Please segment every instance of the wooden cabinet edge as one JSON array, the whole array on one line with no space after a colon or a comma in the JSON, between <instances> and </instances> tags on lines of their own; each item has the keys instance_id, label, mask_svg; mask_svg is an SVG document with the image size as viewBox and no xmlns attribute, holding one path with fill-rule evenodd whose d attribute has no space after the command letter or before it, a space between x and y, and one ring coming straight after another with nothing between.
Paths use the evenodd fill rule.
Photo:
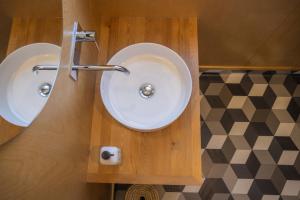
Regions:
<instances>
[{"instance_id":1,"label":"wooden cabinet edge","mask_svg":"<svg viewBox=\"0 0 300 200\"><path fill-rule=\"evenodd\" d=\"M247 70L264 71L269 71L267 70L276 71L300 71L300 66L228 66L223 66L203 65L199 65L199 69L200 71L213 70Z\"/></svg>"},{"instance_id":2,"label":"wooden cabinet edge","mask_svg":"<svg viewBox=\"0 0 300 200\"><path fill-rule=\"evenodd\" d=\"M133 184L160 184L160 185L164 184L175 185L199 185L203 183L203 178L198 176L199 177L189 176L181 176L183 177L178 176L174 177L168 176L140 176L124 175L116 177L115 178L113 174L107 174L99 176L99 174L87 174L87 182L90 183L106 183Z\"/></svg>"}]
</instances>

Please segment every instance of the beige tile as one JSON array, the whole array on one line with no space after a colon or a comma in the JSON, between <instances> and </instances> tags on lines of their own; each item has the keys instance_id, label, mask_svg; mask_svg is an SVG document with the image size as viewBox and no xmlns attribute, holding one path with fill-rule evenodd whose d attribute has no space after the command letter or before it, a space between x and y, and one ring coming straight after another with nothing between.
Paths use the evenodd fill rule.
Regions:
<instances>
[{"instance_id":1,"label":"beige tile","mask_svg":"<svg viewBox=\"0 0 300 200\"><path fill-rule=\"evenodd\" d=\"M229 135L244 135L245 132L249 124L249 122L234 122L234 123L229 133Z\"/></svg>"},{"instance_id":2,"label":"beige tile","mask_svg":"<svg viewBox=\"0 0 300 200\"><path fill-rule=\"evenodd\" d=\"M273 139L273 136L258 136L258 137L253 147L254 150L268 150L269 147Z\"/></svg>"},{"instance_id":3,"label":"beige tile","mask_svg":"<svg viewBox=\"0 0 300 200\"><path fill-rule=\"evenodd\" d=\"M277 97L273 105L272 109L287 109L289 103L291 99L291 97Z\"/></svg>"},{"instance_id":4,"label":"beige tile","mask_svg":"<svg viewBox=\"0 0 300 200\"><path fill-rule=\"evenodd\" d=\"M226 131L222 125L220 121L206 121L206 123L209 129L213 135L226 135Z\"/></svg>"},{"instance_id":5,"label":"beige tile","mask_svg":"<svg viewBox=\"0 0 300 200\"><path fill-rule=\"evenodd\" d=\"M220 121L222 118L225 111L225 108L212 108L209 113L206 117L206 121ZM202 110L201 111L202 113Z\"/></svg>"},{"instance_id":6,"label":"beige tile","mask_svg":"<svg viewBox=\"0 0 300 200\"><path fill-rule=\"evenodd\" d=\"M224 143L227 138L227 136L225 135L212 135L212 137L210 139L209 143L207 145L206 149L221 149Z\"/></svg>"},{"instance_id":7,"label":"beige tile","mask_svg":"<svg viewBox=\"0 0 300 200\"><path fill-rule=\"evenodd\" d=\"M222 96L221 100L223 103L223 104L227 106L229 103L232 97L232 94L227 85L225 85L222 90L220 94L219 94L221 98Z\"/></svg>"},{"instance_id":8,"label":"beige tile","mask_svg":"<svg viewBox=\"0 0 300 200\"><path fill-rule=\"evenodd\" d=\"M278 162L279 165L294 165L296 159L298 155L299 151L283 151L280 158Z\"/></svg>"},{"instance_id":9,"label":"beige tile","mask_svg":"<svg viewBox=\"0 0 300 200\"><path fill-rule=\"evenodd\" d=\"M265 122L272 133L273 133L274 135L277 130L280 123L280 122L276 116L273 111L270 111L267 118Z\"/></svg>"},{"instance_id":10,"label":"beige tile","mask_svg":"<svg viewBox=\"0 0 300 200\"><path fill-rule=\"evenodd\" d=\"M233 194L247 194L250 188L253 181L253 179L238 179L232 191Z\"/></svg>"},{"instance_id":11,"label":"beige tile","mask_svg":"<svg viewBox=\"0 0 300 200\"><path fill-rule=\"evenodd\" d=\"M268 85L266 84L254 84L251 89L249 93L249 96L263 96L263 95L265 92Z\"/></svg>"},{"instance_id":12,"label":"beige tile","mask_svg":"<svg viewBox=\"0 0 300 200\"><path fill-rule=\"evenodd\" d=\"M293 123L294 121L292 117L290 115L287 110L272 110L272 111L275 115L278 120L282 123Z\"/></svg>"},{"instance_id":13,"label":"beige tile","mask_svg":"<svg viewBox=\"0 0 300 200\"><path fill-rule=\"evenodd\" d=\"M184 188L183 192L190 193L198 193L201 187L201 185L186 185Z\"/></svg>"},{"instance_id":14,"label":"beige tile","mask_svg":"<svg viewBox=\"0 0 300 200\"><path fill-rule=\"evenodd\" d=\"M232 189L233 189L235 185L237 180L237 176L235 172L233 170L231 166L229 165L227 169L224 174L223 180L229 190L232 191Z\"/></svg>"},{"instance_id":15,"label":"beige tile","mask_svg":"<svg viewBox=\"0 0 300 200\"><path fill-rule=\"evenodd\" d=\"M213 83L209 84L209 85L206 91L205 90L205 95L216 95L220 94L220 93L222 90L224 86L224 83Z\"/></svg>"},{"instance_id":16,"label":"beige tile","mask_svg":"<svg viewBox=\"0 0 300 200\"><path fill-rule=\"evenodd\" d=\"M255 107L249 98L247 96L247 99L242 109L248 120L251 121L252 118L254 114L256 109Z\"/></svg>"},{"instance_id":17,"label":"beige tile","mask_svg":"<svg viewBox=\"0 0 300 200\"><path fill-rule=\"evenodd\" d=\"M223 178L224 175L228 167L228 164L213 164L209 173L207 177L206 175L206 178Z\"/></svg>"},{"instance_id":18,"label":"beige tile","mask_svg":"<svg viewBox=\"0 0 300 200\"><path fill-rule=\"evenodd\" d=\"M245 74L246 73L230 73L227 78L225 83L240 83L242 79Z\"/></svg>"},{"instance_id":19,"label":"beige tile","mask_svg":"<svg viewBox=\"0 0 300 200\"><path fill-rule=\"evenodd\" d=\"M251 152L251 150L236 150L230 162L232 164L244 164L246 163Z\"/></svg>"},{"instance_id":20,"label":"beige tile","mask_svg":"<svg viewBox=\"0 0 300 200\"><path fill-rule=\"evenodd\" d=\"M280 199L280 195L264 195L262 198L262 200L279 200Z\"/></svg>"},{"instance_id":21,"label":"beige tile","mask_svg":"<svg viewBox=\"0 0 300 200\"><path fill-rule=\"evenodd\" d=\"M223 72L219 74L223 81L224 82L226 83L226 81L231 73L232 72L226 73Z\"/></svg>"},{"instance_id":22,"label":"beige tile","mask_svg":"<svg viewBox=\"0 0 300 200\"><path fill-rule=\"evenodd\" d=\"M283 189L281 195L293 196L297 196L299 194L300 188L300 181L291 180L287 180Z\"/></svg>"},{"instance_id":23,"label":"beige tile","mask_svg":"<svg viewBox=\"0 0 300 200\"><path fill-rule=\"evenodd\" d=\"M270 86L276 95L276 96L285 97L290 97L291 95L288 91L284 86L285 85L279 84L270 84Z\"/></svg>"},{"instance_id":24,"label":"beige tile","mask_svg":"<svg viewBox=\"0 0 300 200\"><path fill-rule=\"evenodd\" d=\"M276 164L269 151L267 150L253 150L253 151L255 155L259 161L261 165L274 165Z\"/></svg>"},{"instance_id":25,"label":"beige tile","mask_svg":"<svg viewBox=\"0 0 300 200\"><path fill-rule=\"evenodd\" d=\"M272 84L283 84L286 78L286 75L280 74L274 74L271 79L269 83Z\"/></svg>"},{"instance_id":26,"label":"beige tile","mask_svg":"<svg viewBox=\"0 0 300 200\"><path fill-rule=\"evenodd\" d=\"M241 109L246 101L247 97L245 96L233 96L230 101L227 107L227 108L232 109Z\"/></svg>"},{"instance_id":27,"label":"beige tile","mask_svg":"<svg viewBox=\"0 0 300 200\"><path fill-rule=\"evenodd\" d=\"M254 74L249 74L250 79L251 79L254 84L267 84L267 82L262 74L258 74L256 73Z\"/></svg>"},{"instance_id":28,"label":"beige tile","mask_svg":"<svg viewBox=\"0 0 300 200\"><path fill-rule=\"evenodd\" d=\"M259 169L255 177L257 179L271 179L274 172L276 168L276 165L272 164L266 164L268 165L262 164L264 165L260 165Z\"/></svg>"},{"instance_id":29,"label":"beige tile","mask_svg":"<svg viewBox=\"0 0 300 200\"><path fill-rule=\"evenodd\" d=\"M277 129L275 133L276 136L290 136L295 126L295 123L280 123L278 128Z\"/></svg>"},{"instance_id":30,"label":"beige tile","mask_svg":"<svg viewBox=\"0 0 300 200\"><path fill-rule=\"evenodd\" d=\"M162 200L179 200L182 194L179 192L166 192L163 196Z\"/></svg>"},{"instance_id":31,"label":"beige tile","mask_svg":"<svg viewBox=\"0 0 300 200\"><path fill-rule=\"evenodd\" d=\"M200 108L201 112L200 113L203 119L206 120L206 119L209 114L211 110L211 106L210 105L205 97L202 97L200 103Z\"/></svg>"},{"instance_id":32,"label":"beige tile","mask_svg":"<svg viewBox=\"0 0 300 200\"><path fill-rule=\"evenodd\" d=\"M156 191L158 192L160 200L162 198L165 192L165 190L163 186L164 185L155 185L153 186Z\"/></svg>"},{"instance_id":33,"label":"beige tile","mask_svg":"<svg viewBox=\"0 0 300 200\"><path fill-rule=\"evenodd\" d=\"M213 162L207 151L204 150L201 157L202 163L202 168L203 176L206 177L208 176L210 170L214 163Z\"/></svg>"},{"instance_id":34,"label":"beige tile","mask_svg":"<svg viewBox=\"0 0 300 200\"><path fill-rule=\"evenodd\" d=\"M251 147L244 136L238 135L230 135L229 137L235 148L241 150L250 150L251 148Z\"/></svg>"}]
</instances>

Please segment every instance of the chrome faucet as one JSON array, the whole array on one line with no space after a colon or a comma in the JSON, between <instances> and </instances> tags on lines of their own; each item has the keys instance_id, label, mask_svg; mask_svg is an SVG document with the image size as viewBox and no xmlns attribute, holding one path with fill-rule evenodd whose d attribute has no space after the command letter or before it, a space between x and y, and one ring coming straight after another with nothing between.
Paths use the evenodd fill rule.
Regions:
<instances>
[{"instance_id":1,"label":"chrome faucet","mask_svg":"<svg viewBox=\"0 0 300 200\"><path fill-rule=\"evenodd\" d=\"M80 70L97 71L117 71L127 73L129 74L130 72L128 69L122 66L118 65L86 65L84 66L80 65L76 65L71 69L76 70Z\"/></svg>"},{"instance_id":2,"label":"chrome faucet","mask_svg":"<svg viewBox=\"0 0 300 200\"><path fill-rule=\"evenodd\" d=\"M83 31L78 23L79 22L74 22L73 31L72 30L72 35L70 58L71 63L70 68L70 75L72 79L76 81L77 80L78 72L79 70L96 71L117 71L129 74L129 70L122 66L118 65L81 65L77 63L78 61L78 54L80 50L80 48L75 48L83 42L94 42L99 52L99 48L96 41L96 32L92 31ZM32 72L36 74L40 71L45 70L58 70L58 66L56 65L49 65L45 64L47 65L37 65L33 66L32 71Z\"/></svg>"},{"instance_id":3,"label":"chrome faucet","mask_svg":"<svg viewBox=\"0 0 300 200\"><path fill-rule=\"evenodd\" d=\"M96 33L93 31L79 31L77 32L76 33L76 42L95 42L96 40Z\"/></svg>"},{"instance_id":4,"label":"chrome faucet","mask_svg":"<svg viewBox=\"0 0 300 200\"><path fill-rule=\"evenodd\" d=\"M129 74L130 72L128 69L122 66L118 65L87 65L85 66L81 65L74 65L72 68L72 70L79 70L96 71L116 71L123 72ZM37 65L32 68L32 72L37 73L39 72L37 71L52 70L57 70L58 68L58 66L56 65Z\"/></svg>"},{"instance_id":5,"label":"chrome faucet","mask_svg":"<svg viewBox=\"0 0 300 200\"><path fill-rule=\"evenodd\" d=\"M45 70L56 70L59 68L55 65L36 65L32 68L32 72L37 73L38 71Z\"/></svg>"}]
</instances>

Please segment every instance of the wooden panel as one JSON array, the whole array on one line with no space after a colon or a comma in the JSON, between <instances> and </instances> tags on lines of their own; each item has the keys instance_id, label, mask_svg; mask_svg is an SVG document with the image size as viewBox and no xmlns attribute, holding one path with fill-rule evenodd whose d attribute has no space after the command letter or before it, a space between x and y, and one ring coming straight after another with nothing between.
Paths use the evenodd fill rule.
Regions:
<instances>
[{"instance_id":1,"label":"wooden panel","mask_svg":"<svg viewBox=\"0 0 300 200\"><path fill-rule=\"evenodd\" d=\"M45 1L41 0L0 0L0 13L12 17L26 17L47 18L62 18L62 0L49 0Z\"/></svg>"},{"instance_id":2,"label":"wooden panel","mask_svg":"<svg viewBox=\"0 0 300 200\"><path fill-rule=\"evenodd\" d=\"M259 66L297 66L300 62L300 58L299 54L300 50L300 17L299 13L300 7L300 2L296 0L287 1L283 0L267 0L263 1L259 0L231 0L227 1L213 0L200 0L199 19L199 38L201 38L201 44L199 44L199 61L200 65L210 65Z\"/></svg>"},{"instance_id":3,"label":"wooden panel","mask_svg":"<svg viewBox=\"0 0 300 200\"><path fill-rule=\"evenodd\" d=\"M249 60L247 64L254 65L263 65L261 64L270 65L300 66L300 36L299 38L300 32L300 2L288 13L285 18L282 22L272 33L268 39L264 41L264 43L258 47L256 51Z\"/></svg>"},{"instance_id":4,"label":"wooden panel","mask_svg":"<svg viewBox=\"0 0 300 200\"><path fill-rule=\"evenodd\" d=\"M36 199L51 200L55 199L60 200L106 200L110 198L110 189L109 185L94 184L87 184L85 179L87 168L87 162L89 145L94 93L95 74L86 72L79 74L79 80L75 82L69 78L69 62L70 33L73 21L79 12L81 16L85 16L83 9L77 8L75 13L72 11L75 6L74 1L66 0L64 3L64 10L68 11L64 20L64 32L62 57L60 70L52 93L47 104L42 112L29 128L13 140L0 147L0 200L11 200L20 199L29 200ZM96 50L89 45L83 45L82 61L87 60L92 62L97 56ZM24 31L30 39L34 34ZM81 23L85 25L86 19L80 18ZM39 30L35 25L29 24L35 30ZM15 42L19 38L14 38ZM19 40L23 43L23 38Z\"/></svg>"},{"instance_id":5,"label":"wooden panel","mask_svg":"<svg viewBox=\"0 0 300 200\"><path fill-rule=\"evenodd\" d=\"M0 30L0 63L1 63L6 56L7 49L9 38L11 27L12 22L11 18L4 16L0 13L0 25L1 23Z\"/></svg>"},{"instance_id":6,"label":"wooden panel","mask_svg":"<svg viewBox=\"0 0 300 200\"><path fill-rule=\"evenodd\" d=\"M300 6L300 2L297 0L284 1L286 0L267 0L263 1L259 0L231 0L227 1L213 0L156 0L152 1L142 0L129 0L125 1L121 0L91 0L83 6L89 6L89 11L96 19L100 16L126 16L169 17L198 16L199 30L199 38L201 38L201 44L199 44L199 63L206 66L210 65L219 66L229 65L238 66L297 66L300 62L299 51L300 53L300 40L299 36L300 18L299 12Z\"/></svg>"},{"instance_id":7,"label":"wooden panel","mask_svg":"<svg viewBox=\"0 0 300 200\"><path fill-rule=\"evenodd\" d=\"M13 20L9 42L7 53L8 54L21 47L29 44L41 42L45 42L55 44L60 46L62 39L62 19L58 18L26 18L15 17Z\"/></svg>"},{"instance_id":8,"label":"wooden panel","mask_svg":"<svg viewBox=\"0 0 300 200\"><path fill-rule=\"evenodd\" d=\"M6 56L7 55L7 51L10 35L12 23L12 19L6 16L3 16L0 12L0 25L1 23L0 30L0 64ZM17 135L22 132L23 128L15 126L11 124L5 120L0 116L0 146L6 142L13 138Z\"/></svg>"},{"instance_id":9,"label":"wooden panel","mask_svg":"<svg viewBox=\"0 0 300 200\"><path fill-rule=\"evenodd\" d=\"M180 118L167 128L151 133L142 133L130 130L115 121L107 112L102 104L99 92L99 82L100 78L98 77L96 84L91 142L91 152L89 162L87 180L91 182L143 183L146 184L199 184L201 180L200 151L200 118L198 78L197 23L196 18L182 19L173 18L173 19L134 18L120 17L121 18L102 19L99 26L100 36L99 42L102 49L100 56L100 60L103 64L114 54L119 50L131 44L141 42L153 42L165 45L176 51L184 58L190 69L193 81L193 92L191 100L185 111ZM100 165L98 161L99 151L99 146L108 145L117 146L122 149L123 161L120 166L108 166Z\"/></svg>"},{"instance_id":10,"label":"wooden panel","mask_svg":"<svg viewBox=\"0 0 300 200\"><path fill-rule=\"evenodd\" d=\"M0 146L14 138L18 135L22 133L24 129L23 127L16 126L8 122L0 116Z\"/></svg>"},{"instance_id":11,"label":"wooden panel","mask_svg":"<svg viewBox=\"0 0 300 200\"><path fill-rule=\"evenodd\" d=\"M146 0L126 0L128 1L120 0L90 0L90 12L94 12L93 13L95 17L104 16L109 16L113 17L114 16L147 17L184 17L197 16L199 10L198 5L200 4L199 0L150 0L152 1Z\"/></svg>"},{"instance_id":12,"label":"wooden panel","mask_svg":"<svg viewBox=\"0 0 300 200\"><path fill-rule=\"evenodd\" d=\"M254 66L294 66L300 64L300 57L298 56L300 51L300 41L299 37L300 17L299 13L300 7L300 2L297 0L292 0L288 1L284 0L230 0L226 1L214 0L154 0L150 1L146 0L89 0L90 12L96 18L100 16L117 16L170 17L198 16L199 30L199 38L201 38L201 44L199 44L199 63L202 65L215 65Z\"/></svg>"}]
</instances>

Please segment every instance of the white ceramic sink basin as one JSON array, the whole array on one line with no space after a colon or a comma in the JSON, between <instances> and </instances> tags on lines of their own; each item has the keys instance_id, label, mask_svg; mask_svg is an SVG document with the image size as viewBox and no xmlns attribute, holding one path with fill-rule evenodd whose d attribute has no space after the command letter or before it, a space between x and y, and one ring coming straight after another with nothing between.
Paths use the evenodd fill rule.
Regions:
<instances>
[{"instance_id":1,"label":"white ceramic sink basin","mask_svg":"<svg viewBox=\"0 0 300 200\"><path fill-rule=\"evenodd\" d=\"M120 65L126 67L130 72L130 74L109 71L103 72L100 88L101 96L104 104L108 112L118 121L127 127L141 131L153 131L165 127L170 124L180 116L188 104L192 90L192 81L189 69L183 59L174 51L162 45L151 43L138 43L124 48L113 56L108 63L112 65Z\"/></svg>"},{"instance_id":2,"label":"white ceramic sink basin","mask_svg":"<svg viewBox=\"0 0 300 200\"><path fill-rule=\"evenodd\" d=\"M41 111L47 102L49 95L43 96L40 93L41 86L47 84L53 86L57 75L57 70L51 71L40 71L37 73L33 73L32 68L36 65L59 65L61 48L55 45L46 43L36 43L34 44L28 45L18 49L6 57L0 66L0 115L9 122L16 125L25 127L30 125L31 123Z\"/></svg>"}]
</instances>

